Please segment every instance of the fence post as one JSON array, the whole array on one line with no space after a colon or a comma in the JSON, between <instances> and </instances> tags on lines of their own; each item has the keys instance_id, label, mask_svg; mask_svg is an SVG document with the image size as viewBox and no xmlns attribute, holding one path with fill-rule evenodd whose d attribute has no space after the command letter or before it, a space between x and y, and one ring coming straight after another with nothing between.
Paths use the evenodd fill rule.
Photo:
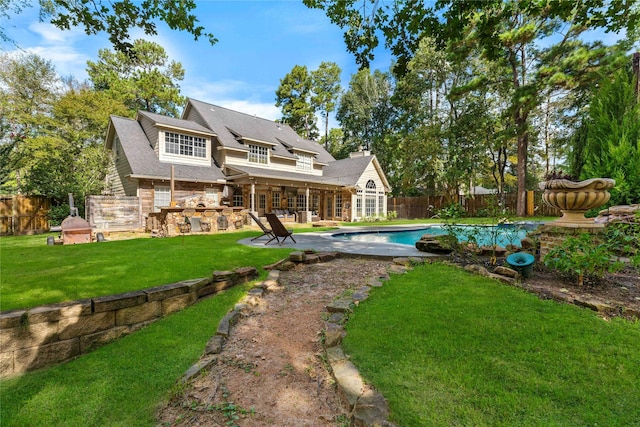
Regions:
<instances>
[{"instance_id":1,"label":"fence post","mask_svg":"<svg viewBox=\"0 0 640 427\"><path fill-rule=\"evenodd\" d=\"M526 194L527 206L527 216L533 216L534 214L535 207L534 206L534 191L532 190L527 190Z\"/></svg>"}]
</instances>

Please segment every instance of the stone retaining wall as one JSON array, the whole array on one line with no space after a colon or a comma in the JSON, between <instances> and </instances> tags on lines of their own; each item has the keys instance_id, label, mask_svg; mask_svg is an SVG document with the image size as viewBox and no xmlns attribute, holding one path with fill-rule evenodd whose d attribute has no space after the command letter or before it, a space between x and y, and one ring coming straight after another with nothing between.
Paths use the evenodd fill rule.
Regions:
<instances>
[{"instance_id":1,"label":"stone retaining wall","mask_svg":"<svg viewBox=\"0 0 640 427\"><path fill-rule=\"evenodd\" d=\"M86 353L100 346L137 330L163 317L193 304L202 298L256 278L259 274L253 266L229 271L214 271L211 277L183 281L138 291L39 307L26 310L13 310L0 313L0 377L7 377L64 362Z\"/></svg>"},{"instance_id":2,"label":"stone retaining wall","mask_svg":"<svg viewBox=\"0 0 640 427\"><path fill-rule=\"evenodd\" d=\"M539 237L540 249L540 260L544 260L544 257L555 247L560 245L569 237L576 237L584 233L590 233L595 244L603 241L605 230L603 227L584 228L584 227L577 228L554 226L552 224L548 224L539 227L536 231L536 233Z\"/></svg>"}]
</instances>

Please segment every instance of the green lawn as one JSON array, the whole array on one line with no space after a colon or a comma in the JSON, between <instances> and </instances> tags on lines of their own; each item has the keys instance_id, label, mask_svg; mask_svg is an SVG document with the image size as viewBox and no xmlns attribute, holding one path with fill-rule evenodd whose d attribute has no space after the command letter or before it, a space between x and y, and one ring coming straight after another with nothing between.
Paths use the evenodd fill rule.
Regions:
<instances>
[{"instance_id":1,"label":"green lawn","mask_svg":"<svg viewBox=\"0 0 640 427\"><path fill-rule=\"evenodd\" d=\"M58 426L62 427L101 426L156 426L155 413L177 390L177 381L191 365L197 361L202 353L208 340L215 334L219 321L249 289L248 285L235 287L152 324L145 328L72 361L55 367L25 374L19 377L0 381L0 425L5 426Z\"/></svg>"},{"instance_id":2,"label":"green lawn","mask_svg":"<svg viewBox=\"0 0 640 427\"><path fill-rule=\"evenodd\" d=\"M34 236L0 237L0 310L27 308L47 304L133 291L189 279L210 276L214 270L230 270L240 267L254 266L259 269L287 256L291 249L254 248L236 244L238 239L259 235L256 231L210 235L195 235L156 239L145 238L78 245L46 246L46 235Z\"/></svg>"},{"instance_id":3,"label":"green lawn","mask_svg":"<svg viewBox=\"0 0 640 427\"><path fill-rule=\"evenodd\" d=\"M551 301L544 301L529 293L446 265L434 264L418 268L407 275L395 276L356 309L348 323L344 348L367 382L374 384L389 401L393 421L400 426L575 426L579 425L640 426L640 324L622 320L604 321L588 310Z\"/></svg>"}]
</instances>

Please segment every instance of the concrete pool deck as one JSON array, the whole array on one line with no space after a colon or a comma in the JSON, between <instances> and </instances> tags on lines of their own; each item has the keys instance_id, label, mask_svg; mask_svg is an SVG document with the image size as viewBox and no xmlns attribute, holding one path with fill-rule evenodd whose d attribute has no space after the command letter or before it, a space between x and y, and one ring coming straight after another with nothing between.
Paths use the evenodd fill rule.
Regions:
<instances>
[{"instance_id":1,"label":"concrete pool deck","mask_svg":"<svg viewBox=\"0 0 640 427\"><path fill-rule=\"evenodd\" d=\"M332 251L346 254L385 257L437 257L441 255L418 251L414 246L393 243L361 242L332 237L336 234L383 231L403 231L419 229L435 225L433 224L413 224L409 226L405 225L372 227L359 227L355 226L343 227L321 232L298 233L294 231L293 236L297 243L293 243L289 237L281 246L274 240L267 245L264 244L270 239L265 236L252 241L248 238L240 240L239 243L249 246L265 248L289 248L301 250L310 249L317 251Z\"/></svg>"}]
</instances>

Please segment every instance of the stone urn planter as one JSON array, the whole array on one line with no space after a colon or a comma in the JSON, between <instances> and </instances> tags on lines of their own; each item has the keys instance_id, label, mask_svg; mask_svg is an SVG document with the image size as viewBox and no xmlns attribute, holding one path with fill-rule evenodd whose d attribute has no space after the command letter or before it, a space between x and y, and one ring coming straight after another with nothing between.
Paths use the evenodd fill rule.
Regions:
<instances>
[{"instance_id":1,"label":"stone urn planter","mask_svg":"<svg viewBox=\"0 0 640 427\"><path fill-rule=\"evenodd\" d=\"M599 207L607 203L610 198L609 190L615 185L615 180L607 178L595 178L577 182L565 179L554 179L539 183L540 188L544 191L543 196L543 200L548 205L560 209L564 215L550 224L555 225L573 227L601 227L601 224L596 224L593 218L586 218L584 215L588 210Z\"/></svg>"}]
</instances>

